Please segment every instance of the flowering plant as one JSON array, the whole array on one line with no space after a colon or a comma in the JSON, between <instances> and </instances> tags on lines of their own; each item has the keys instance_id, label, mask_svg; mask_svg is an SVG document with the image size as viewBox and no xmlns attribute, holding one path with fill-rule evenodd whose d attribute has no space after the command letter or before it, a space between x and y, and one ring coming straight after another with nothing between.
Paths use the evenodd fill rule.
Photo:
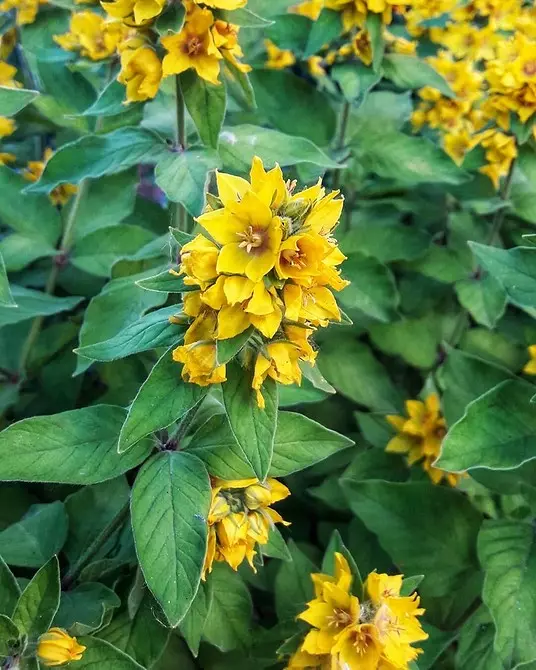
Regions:
<instances>
[{"instance_id":1,"label":"flowering plant","mask_svg":"<svg viewBox=\"0 0 536 670\"><path fill-rule=\"evenodd\" d=\"M0 0L0 668L26 670L45 668L260 670L531 670L536 662L536 599L535 498L536 252L532 225L536 225L536 15L534 3L522 0Z\"/></svg>"}]
</instances>

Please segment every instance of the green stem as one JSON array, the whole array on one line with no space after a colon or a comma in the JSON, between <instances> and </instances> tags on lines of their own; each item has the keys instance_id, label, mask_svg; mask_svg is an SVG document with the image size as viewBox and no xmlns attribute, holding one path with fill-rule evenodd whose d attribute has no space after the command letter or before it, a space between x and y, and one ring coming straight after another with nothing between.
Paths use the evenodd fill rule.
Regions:
<instances>
[{"instance_id":1,"label":"green stem","mask_svg":"<svg viewBox=\"0 0 536 670\"><path fill-rule=\"evenodd\" d=\"M176 74L175 79L176 118L176 131L175 142L178 151L185 151L187 147L186 120L185 113L185 105L179 76ZM180 203L175 203L174 214L174 226L180 230L187 232L188 226L188 218L186 208Z\"/></svg>"},{"instance_id":2,"label":"green stem","mask_svg":"<svg viewBox=\"0 0 536 670\"><path fill-rule=\"evenodd\" d=\"M338 152L345 148L346 140L346 136L351 109L351 103L344 101L340 114L338 131L334 143L334 150ZM332 185L333 189L338 189L340 184L341 168L333 170Z\"/></svg>"},{"instance_id":3,"label":"green stem","mask_svg":"<svg viewBox=\"0 0 536 670\"><path fill-rule=\"evenodd\" d=\"M80 184L77 192L72 204L63 232L60 244L57 250L60 257L69 253L71 247L73 242L75 222L82 201L87 191L89 183L86 178ZM19 370L22 374L25 369L32 350L39 336L44 320L43 315L35 318L22 348L19 366ZM45 294L53 295L55 288L60 269L60 264L55 260L47 278L45 289Z\"/></svg>"},{"instance_id":4,"label":"green stem","mask_svg":"<svg viewBox=\"0 0 536 670\"><path fill-rule=\"evenodd\" d=\"M128 501L89 546L62 580L62 589L66 590L73 584L87 564L97 555L100 550L113 535L121 528L128 516L130 508L130 501Z\"/></svg>"}]
</instances>

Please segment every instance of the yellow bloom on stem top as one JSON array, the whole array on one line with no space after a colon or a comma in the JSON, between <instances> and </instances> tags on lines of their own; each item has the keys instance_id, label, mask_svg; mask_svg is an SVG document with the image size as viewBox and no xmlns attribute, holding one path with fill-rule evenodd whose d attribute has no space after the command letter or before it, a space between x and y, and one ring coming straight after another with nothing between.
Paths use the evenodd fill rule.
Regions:
<instances>
[{"instance_id":1,"label":"yellow bloom on stem top","mask_svg":"<svg viewBox=\"0 0 536 670\"><path fill-rule=\"evenodd\" d=\"M326 193L320 182L301 191L296 191L296 182L285 181L279 165L266 172L260 159L254 157L249 180L217 172L218 197L196 221L208 235L200 234L182 248L178 273L191 290L184 296L183 313L193 320L185 336L184 344L174 351L174 360L184 363L182 375L185 380L204 385L226 380L226 368L218 360L216 341L230 339L248 330L249 337L240 355L240 362L253 373L251 384L256 393L259 406L263 407L262 385L268 377L282 384L301 383L301 363L315 364L316 353L309 340L315 329L341 319L341 313L332 292L341 290L349 283L341 277L338 267L345 259L331 234L341 215L343 202L336 191Z\"/></svg>"},{"instance_id":2,"label":"yellow bloom on stem top","mask_svg":"<svg viewBox=\"0 0 536 670\"><path fill-rule=\"evenodd\" d=\"M39 637L37 648L37 657L40 663L47 667L56 667L81 660L86 647L77 643L77 638L69 635L64 629L58 628L51 628L44 634Z\"/></svg>"},{"instance_id":3,"label":"yellow bloom on stem top","mask_svg":"<svg viewBox=\"0 0 536 670\"><path fill-rule=\"evenodd\" d=\"M48 0L3 0L0 4L0 11L5 12L15 9L16 13L16 21L17 25L27 25L32 23L35 21L40 4L46 4Z\"/></svg>"},{"instance_id":4,"label":"yellow bloom on stem top","mask_svg":"<svg viewBox=\"0 0 536 670\"><path fill-rule=\"evenodd\" d=\"M290 50L281 49L270 40L265 38L264 43L267 53L267 59L265 63L266 67L270 69L284 69L292 66L296 62L296 58Z\"/></svg>"},{"instance_id":5,"label":"yellow bloom on stem top","mask_svg":"<svg viewBox=\"0 0 536 670\"><path fill-rule=\"evenodd\" d=\"M101 2L102 7L112 18L119 19L124 22L126 26L142 26L147 24L161 14L166 4L166 0L113 0L109 2Z\"/></svg>"},{"instance_id":6,"label":"yellow bloom on stem top","mask_svg":"<svg viewBox=\"0 0 536 670\"><path fill-rule=\"evenodd\" d=\"M159 57L153 49L135 39L130 41L133 45L130 49L128 40L121 49L121 69L118 75L117 80L126 86L126 93L127 103L142 101L154 98L158 91L162 77L162 67Z\"/></svg>"},{"instance_id":7,"label":"yellow bloom on stem top","mask_svg":"<svg viewBox=\"0 0 536 670\"><path fill-rule=\"evenodd\" d=\"M269 506L290 496L289 489L276 479L269 478L264 482L252 478L241 480L228 480L214 479L212 485L212 502L208 518L209 532L207 552L203 569L203 580L211 570L214 561L225 561L236 571L245 559L255 571L253 560L256 553L255 548L257 544L263 545L268 542L270 530L276 522L288 525L278 513Z\"/></svg>"},{"instance_id":8,"label":"yellow bloom on stem top","mask_svg":"<svg viewBox=\"0 0 536 670\"><path fill-rule=\"evenodd\" d=\"M42 161L30 161L27 165L26 169L22 171L22 175L27 181L34 182L38 181L44 171L46 163L52 156L54 152L50 148L46 148ZM67 203L71 196L77 192L78 188L76 185L66 183L59 185L52 190L49 195L50 201L56 206L63 206Z\"/></svg>"},{"instance_id":9,"label":"yellow bloom on stem top","mask_svg":"<svg viewBox=\"0 0 536 670\"><path fill-rule=\"evenodd\" d=\"M54 35L54 41L66 50L79 52L81 56L86 57L96 61L108 58L115 54L119 45L126 37L129 29L119 21L110 21L91 11L74 12L71 17L69 32L62 35Z\"/></svg>"},{"instance_id":10,"label":"yellow bloom on stem top","mask_svg":"<svg viewBox=\"0 0 536 670\"><path fill-rule=\"evenodd\" d=\"M419 598L417 594L406 597L400 595L403 579L402 575L391 576L371 572L364 585L364 597L362 602L351 591L353 577L348 562L342 554L335 553L335 575L311 574L316 596L298 617L311 626L298 651L290 658L287 668L341 668L371 670L406 670L422 651L411 645L427 639L428 635L424 632L418 619L425 611L419 607Z\"/></svg>"},{"instance_id":11,"label":"yellow bloom on stem top","mask_svg":"<svg viewBox=\"0 0 536 670\"><path fill-rule=\"evenodd\" d=\"M419 400L406 400L406 411L408 416L387 415L386 419L396 429L397 433L387 444L386 451L392 453L406 454L408 466L419 462L434 484L439 484L444 478L450 486L456 486L461 476L441 470L431 465L439 457L442 442L447 430L445 420L441 414L439 397L436 393L429 394L424 402Z\"/></svg>"}]
</instances>

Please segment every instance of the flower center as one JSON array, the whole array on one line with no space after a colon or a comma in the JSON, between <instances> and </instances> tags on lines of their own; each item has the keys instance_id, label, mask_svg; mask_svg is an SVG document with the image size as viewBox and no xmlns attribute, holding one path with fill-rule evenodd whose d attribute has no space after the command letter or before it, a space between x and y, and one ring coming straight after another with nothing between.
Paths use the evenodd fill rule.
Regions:
<instances>
[{"instance_id":1,"label":"flower center","mask_svg":"<svg viewBox=\"0 0 536 670\"><path fill-rule=\"evenodd\" d=\"M534 76L536 73L536 60L531 60L533 61L529 61L524 65L523 69L524 73L528 76Z\"/></svg>"},{"instance_id":2,"label":"flower center","mask_svg":"<svg viewBox=\"0 0 536 670\"><path fill-rule=\"evenodd\" d=\"M333 610L333 614L328 618L329 624L327 625L337 628L343 628L351 624L353 622L351 613L345 610L337 608Z\"/></svg>"},{"instance_id":3,"label":"flower center","mask_svg":"<svg viewBox=\"0 0 536 670\"><path fill-rule=\"evenodd\" d=\"M303 269L306 265L306 259L305 255L298 250L284 250L282 253L282 259L284 263L292 267L299 269Z\"/></svg>"},{"instance_id":4,"label":"flower center","mask_svg":"<svg viewBox=\"0 0 536 670\"><path fill-rule=\"evenodd\" d=\"M187 55L192 56L197 56L202 52L203 48L203 44L201 40L198 36L191 36L187 41L185 45L185 51Z\"/></svg>"},{"instance_id":5,"label":"flower center","mask_svg":"<svg viewBox=\"0 0 536 670\"><path fill-rule=\"evenodd\" d=\"M248 254L252 253L254 249L258 249L262 246L264 241L264 237L263 232L255 229L250 225L244 232L238 232L237 235L240 239L239 247L245 249Z\"/></svg>"}]
</instances>

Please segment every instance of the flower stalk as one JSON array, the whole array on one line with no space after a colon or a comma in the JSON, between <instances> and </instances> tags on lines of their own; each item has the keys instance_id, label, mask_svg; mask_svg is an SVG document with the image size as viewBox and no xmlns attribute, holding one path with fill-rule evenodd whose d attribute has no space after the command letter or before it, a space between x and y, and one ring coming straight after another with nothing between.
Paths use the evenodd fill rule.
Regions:
<instances>
[{"instance_id":1,"label":"flower stalk","mask_svg":"<svg viewBox=\"0 0 536 670\"><path fill-rule=\"evenodd\" d=\"M176 131L175 142L177 151L186 151L187 147L187 140L186 125L184 97L182 91L179 75L175 75L175 82L176 119ZM174 208L174 226L180 230L187 232L188 226L188 213L182 203L176 202Z\"/></svg>"}]
</instances>

